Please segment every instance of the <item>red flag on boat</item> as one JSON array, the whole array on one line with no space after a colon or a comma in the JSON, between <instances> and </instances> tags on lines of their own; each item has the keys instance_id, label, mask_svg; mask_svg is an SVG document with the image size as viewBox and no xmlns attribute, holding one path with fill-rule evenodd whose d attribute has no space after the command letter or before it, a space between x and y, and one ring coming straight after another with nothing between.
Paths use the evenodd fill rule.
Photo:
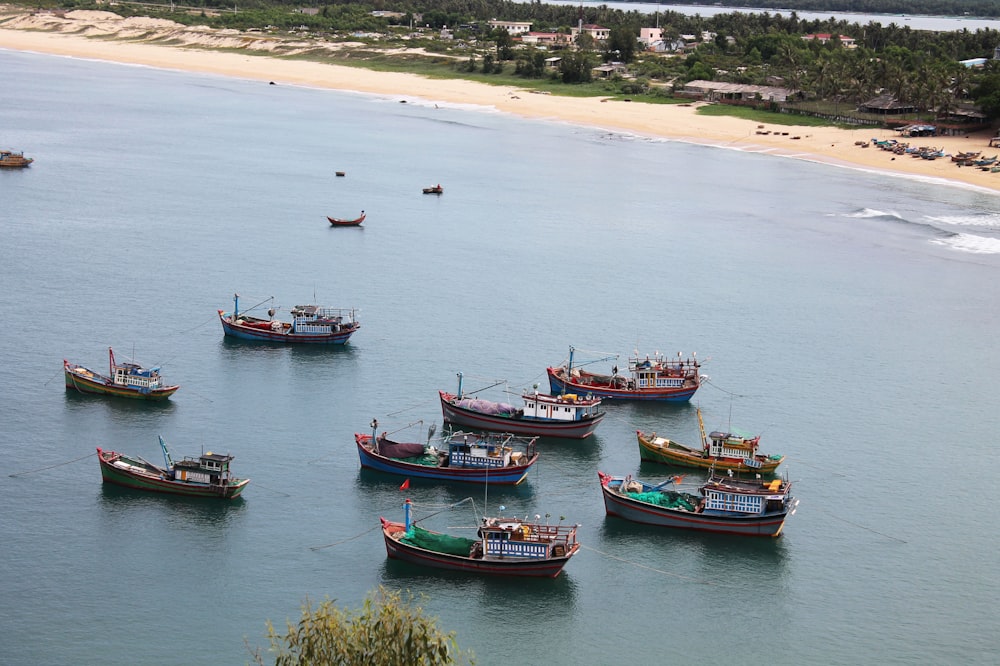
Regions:
<instances>
[{"instance_id":1,"label":"red flag on boat","mask_svg":"<svg viewBox=\"0 0 1000 666\"><path fill-rule=\"evenodd\" d=\"M400 485L399 490L404 490L409 489L410 485L410 481L411 480L407 479Z\"/></svg>"}]
</instances>

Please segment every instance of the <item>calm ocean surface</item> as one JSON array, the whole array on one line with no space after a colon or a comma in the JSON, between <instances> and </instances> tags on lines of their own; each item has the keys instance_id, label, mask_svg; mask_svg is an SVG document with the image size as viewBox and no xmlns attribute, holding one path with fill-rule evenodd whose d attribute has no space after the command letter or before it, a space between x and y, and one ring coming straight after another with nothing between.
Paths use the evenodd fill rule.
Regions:
<instances>
[{"instance_id":1,"label":"calm ocean surface","mask_svg":"<svg viewBox=\"0 0 1000 666\"><path fill-rule=\"evenodd\" d=\"M0 664L241 664L249 660L243 641L263 646L266 620L297 619L301 602L329 597L353 608L377 585L411 590L482 664L685 663L988 664L999 654L995 456L999 431L1000 199L995 194L791 160L514 118L419 100L349 94L0 50L0 142L37 158L31 169L0 173L0 280L3 473L0 477ZM506 378L512 389L545 382L544 368L565 358L570 347L607 352L697 351L711 380L689 405L613 405L596 436L582 443L548 440L526 484L510 490L442 486L360 473L352 436L376 417L388 431L422 420L398 437L418 439L440 418L436 392L465 372L467 390ZM783 454L801 504L779 540L763 541L648 529L604 517L596 471L661 478L676 470L638 463L636 428L695 443L699 404L709 429L733 426L762 433L762 450ZM584 549L555 581L495 581L424 571L386 560L377 518L398 516L407 495L423 516L470 495L478 507L579 522ZM234 453L236 473L253 479L241 503L224 505L143 495L102 487L93 448L101 446L160 460L156 435L164 435L176 457L211 450ZM278 348L225 341L215 311L230 308L236 290L247 308L273 295L281 307L310 302L359 308L364 327L343 350ZM183 385L168 405L130 404L64 391L62 358L101 368L109 345ZM431 529L470 526L475 518L465 507L428 520ZM331 229L323 216L353 217L365 209L365 228ZM422 197L420 188L441 182L444 196Z\"/></svg>"}]
</instances>

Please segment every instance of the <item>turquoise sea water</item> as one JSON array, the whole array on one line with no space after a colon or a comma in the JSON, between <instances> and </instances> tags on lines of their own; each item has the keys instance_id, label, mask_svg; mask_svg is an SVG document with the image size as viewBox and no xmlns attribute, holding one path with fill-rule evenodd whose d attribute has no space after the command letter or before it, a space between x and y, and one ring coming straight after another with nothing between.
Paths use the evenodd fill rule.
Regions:
<instances>
[{"instance_id":1,"label":"turquoise sea water","mask_svg":"<svg viewBox=\"0 0 1000 666\"><path fill-rule=\"evenodd\" d=\"M766 661L773 663L995 663L998 536L990 505L997 429L1000 218L996 194L816 164L541 122L413 99L365 96L0 50L6 102L0 106L0 142L37 158L29 169L0 173L0 285L3 473L0 477L0 664L147 664L246 663L245 641L262 646L266 620L297 619L301 602L329 597L352 607L379 584L424 595L421 604L485 664ZM564 360L570 345L592 352L698 352L710 381L689 405L612 405L596 436L584 442L542 441L540 460L524 484L509 490L439 486L360 472L352 435L373 419L416 440L440 418L436 390L454 388L461 370L467 390L506 378L511 388L545 383L545 366ZM695 443L699 405L710 429L732 426L762 433L762 451L781 454L801 504L779 540L763 541L657 530L604 517L596 471L660 479L678 470L638 463L636 428ZM420 570L386 560L377 518L401 516L405 496L422 516L472 495L478 508L579 523L584 549L555 581L494 581ZM158 460L157 435L164 435L176 457L211 450L233 453L235 471L252 479L242 502L223 505L144 495L101 486L96 445ZM231 307L234 290L246 307L273 296L281 307L310 302L360 308L361 330L344 349L287 349L226 341L214 313ZM183 385L168 405L144 405L77 395L62 388L61 359L103 368L109 345ZM429 529L466 528L476 517L464 508L428 519ZM324 216L352 217L364 208L369 216L363 229L330 229ZM445 195L425 198L420 188L441 182Z\"/></svg>"}]
</instances>

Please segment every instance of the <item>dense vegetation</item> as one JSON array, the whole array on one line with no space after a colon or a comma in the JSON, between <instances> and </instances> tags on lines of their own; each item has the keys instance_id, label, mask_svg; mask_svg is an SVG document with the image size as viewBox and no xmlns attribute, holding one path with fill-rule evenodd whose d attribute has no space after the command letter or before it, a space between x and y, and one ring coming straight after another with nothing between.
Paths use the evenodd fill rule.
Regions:
<instances>
[{"instance_id":1,"label":"dense vegetation","mask_svg":"<svg viewBox=\"0 0 1000 666\"><path fill-rule=\"evenodd\" d=\"M279 634L268 621L269 652L277 666L339 665L344 666L410 666L416 664L439 666L473 662L471 653L462 652L457 648L454 632L446 634L439 630L435 619L425 615L422 609L400 593L381 587L366 598L362 608L355 610L341 609L328 599L314 609L307 601L298 624L288 623L285 633ZM251 648L251 654L255 663L263 665L265 653L258 648Z\"/></svg>"},{"instance_id":2,"label":"dense vegetation","mask_svg":"<svg viewBox=\"0 0 1000 666\"><path fill-rule=\"evenodd\" d=\"M1000 60L991 59L1000 44L1000 31L984 29L941 32L915 30L892 21L862 25L835 18L807 20L791 15L734 12L707 17L663 10L655 16L628 10L626 4L591 6L552 5L501 0L324 0L313 14L299 11L305 4L297 0L242 0L236 12L231 0L203 0L202 9L169 5L91 5L89 0L65 0L61 5L107 9L126 15L157 13L183 23L205 23L217 27L297 31L320 41L350 40L366 44L366 51L350 59L377 68L430 72L509 83L512 77L525 85L592 84L594 66L609 61L628 62L630 77L613 76L599 84L604 95L612 83L615 93L634 96L670 97L673 89L695 79L778 86L797 91L792 105L813 105L816 112L839 117L876 95L889 95L901 104L917 108L928 120L975 104L991 118L1000 118ZM522 45L504 31L490 31L490 18L531 22L533 31L567 33L580 22L599 24L612 30L609 40L600 44L583 34L572 48L560 49L558 68L546 68L545 61L554 51ZM667 42L684 41L683 49L668 53L650 53L637 40L640 28L660 25ZM906 0L906 11L990 13L972 1L950 3ZM830 0L840 9L855 11L893 11L893 0L867 1ZM419 47L429 54L420 64L412 57L391 59L378 55L388 47ZM812 0L781 0L780 4L812 9ZM972 69L960 61L988 57L985 67ZM802 38L819 32L836 36L827 43ZM852 37L857 47L847 49L838 36ZM440 30L447 27L453 38L440 39ZM372 15L377 9L399 15ZM210 11L212 6L230 8L225 11ZM996 14L998 2L989 3Z\"/></svg>"}]
</instances>

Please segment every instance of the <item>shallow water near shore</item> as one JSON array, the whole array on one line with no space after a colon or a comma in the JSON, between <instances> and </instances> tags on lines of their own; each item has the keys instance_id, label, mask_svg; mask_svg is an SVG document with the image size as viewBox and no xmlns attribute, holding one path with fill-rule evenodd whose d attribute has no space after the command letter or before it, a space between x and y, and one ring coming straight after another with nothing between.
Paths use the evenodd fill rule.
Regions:
<instances>
[{"instance_id":1,"label":"shallow water near shore","mask_svg":"<svg viewBox=\"0 0 1000 666\"><path fill-rule=\"evenodd\" d=\"M733 657L729 643L774 663L993 663L1000 641L989 625L1000 589L991 571L1000 541L976 501L993 493L988 463L996 447L1000 248L999 198L991 194L803 162L398 100L0 50L7 102L0 108L0 142L37 159L29 169L0 172L2 352L5 546L0 553L0 664L130 664L246 663L245 643L263 645L266 621L295 620L306 597L356 607L376 585L407 589L483 663L610 663L623 659L720 663ZM462 371L467 391L507 378L510 388L545 384L545 367L565 359L570 344L590 355L697 351L710 380L689 405L614 404L594 437L582 442L542 441L540 460L523 485L509 489L435 485L360 471L352 437L374 418L399 437L420 439L440 417L436 390L453 390ZM660 479L679 470L639 462L635 429L696 443L698 405L709 429L736 427L761 433L764 453L782 453L800 505L779 540L765 541L659 530L605 518L596 471ZM423 517L471 495L478 509L580 524L581 551L554 581L498 581L422 570L386 560L377 518L400 518L406 496ZM233 453L236 473L252 478L241 502L217 504L146 495L100 485L96 445L158 460L161 434L178 457L208 450ZM298 350L224 340L215 310L230 309L237 290L243 305L312 303L359 308L362 328L345 348ZM161 370L182 388L166 405L149 405L77 395L62 388L61 359L102 369L108 348ZM428 529L466 528L477 519L467 504L427 520ZM331 229L324 216L351 217L367 212L364 228ZM441 182L442 197L423 196L420 189Z\"/></svg>"}]
</instances>

